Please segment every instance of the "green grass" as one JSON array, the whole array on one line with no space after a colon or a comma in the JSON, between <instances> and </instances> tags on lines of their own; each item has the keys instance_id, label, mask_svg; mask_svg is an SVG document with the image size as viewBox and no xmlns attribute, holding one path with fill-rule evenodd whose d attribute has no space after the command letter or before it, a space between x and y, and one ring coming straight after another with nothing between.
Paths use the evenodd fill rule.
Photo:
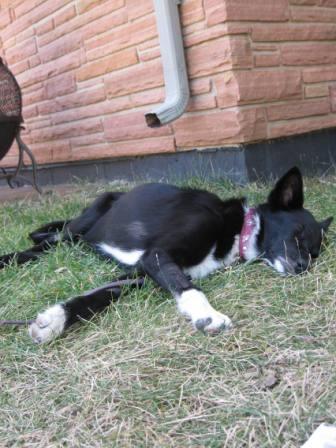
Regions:
<instances>
[{"instance_id":1,"label":"green grass","mask_svg":"<svg viewBox=\"0 0 336 448\"><path fill-rule=\"evenodd\" d=\"M236 265L198 282L215 308L231 317L236 325L232 332L213 337L194 332L176 311L173 299L149 281L142 290L125 291L120 301L88 323L78 325L51 344L40 346L32 344L25 328L0 328L0 447L214 447L298 448L320 422L336 423L336 374L335 363L336 305L335 292L336 280L335 227L333 223L325 250L312 270L304 276L282 278L262 264ZM14 265L0 271L0 318L34 318L37 312L52 304L113 279L120 274L117 267L100 259L83 245L73 247L60 246L39 260L19 268ZM71 217L80 211L104 186L84 186L81 192L64 198L54 196L42 198L39 202L18 202L0 206L0 254L29 246L27 233L47 221ZM336 178L322 181L307 181L306 205L320 219L336 214ZM192 181L193 185L206 187L224 197L242 194L248 196L252 205L266 197L267 188L263 186L236 187L226 182ZM275 377L267 387L267 376Z\"/></svg>"}]
</instances>

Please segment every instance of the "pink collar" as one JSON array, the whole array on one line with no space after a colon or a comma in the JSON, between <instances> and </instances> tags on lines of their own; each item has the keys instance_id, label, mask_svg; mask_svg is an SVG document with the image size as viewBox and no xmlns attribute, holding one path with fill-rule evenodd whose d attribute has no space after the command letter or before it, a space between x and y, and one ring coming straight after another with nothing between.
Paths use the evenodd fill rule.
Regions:
<instances>
[{"instance_id":1,"label":"pink collar","mask_svg":"<svg viewBox=\"0 0 336 448\"><path fill-rule=\"evenodd\" d=\"M247 210L245 214L243 226L240 234L239 243L239 255L241 258L246 260L246 252L248 248L249 241L251 237L255 232L257 225L256 218L255 220L256 214L256 209L252 207Z\"/></svg>"}]
</instances>

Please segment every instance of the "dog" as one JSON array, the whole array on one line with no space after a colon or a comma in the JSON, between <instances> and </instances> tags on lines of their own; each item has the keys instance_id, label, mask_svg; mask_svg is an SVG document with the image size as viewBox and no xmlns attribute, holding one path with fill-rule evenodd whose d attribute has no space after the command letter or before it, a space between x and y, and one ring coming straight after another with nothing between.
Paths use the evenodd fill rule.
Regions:
<instances>
[{"instance_id":1,"label":"dog","mask_svg":"<svg viewBox=\"0 0 336 448\"><path fill-rule=\"evenodd\" d=\"M224 200L207 191L177 187L172 185L151 183L139 186L128 192L110 192L102 194L77 218L67 221L57 221L47 224L29 235L36 245L26 251L8 254L0 257L0 267L4 267L14 260L19 264L34 260L59 241L84 241L101 254L116 261L133 275L133 271L147 275L175 297L179 312L192 322L193 327L207 334L215 334L233 327L230 318L214 309L208 301L204 293L192 283L193 279L201 278L220 268L230 265L239 259L247 261L261 259L282 275L299 274L305 272L320 253L322 240L333 218L318 223L309 211L303 208L304 197L302 177L298 168L294 167L278 180L265 203L249 208L244 198ZM35 343L45 343L60 335L75 322L107 307L121 293L116 289L102 287L59 304L53 305L38 315L29 328L29 334Z\"/></svg>"}]
</instances>

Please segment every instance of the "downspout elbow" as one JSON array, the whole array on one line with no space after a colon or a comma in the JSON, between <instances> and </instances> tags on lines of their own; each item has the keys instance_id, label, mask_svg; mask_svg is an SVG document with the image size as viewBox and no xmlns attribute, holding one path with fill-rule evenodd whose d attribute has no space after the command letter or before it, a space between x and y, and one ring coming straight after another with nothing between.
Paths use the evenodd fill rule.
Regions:
<instances>
[{"instance_id":1,"label":"downspout elbow","mask_svg":"<svg viewBox=\"0 0 336 448\"><path fill-rule=\"evenodd\" d=\"M147 125L151 127L159 127L175 120L183 114L187 106L190 96L190 92L186 65L178 6L181 0L154 0L159 36L165 84L166 98L163 103L145 115Z\"/></svg>"}]
</instances>

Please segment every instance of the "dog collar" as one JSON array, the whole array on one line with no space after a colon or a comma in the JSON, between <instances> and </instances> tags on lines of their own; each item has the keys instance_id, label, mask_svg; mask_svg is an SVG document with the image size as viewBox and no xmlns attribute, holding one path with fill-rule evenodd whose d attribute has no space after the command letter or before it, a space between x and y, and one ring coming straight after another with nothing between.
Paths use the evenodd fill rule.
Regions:
<instances>
[{"instance_id":1,"label":"dog collar","mask_svg":"<svg viewBox=\"0 0 336 448\"><path fill-rule=\"evenodd\" d=\"M240 234L239 243L239 255L242 259L247 260L250 258L247 253L248 250L251 243L251 237L255 237L256 233L257 233L258 221L256 218L256 209L252 207L248 208L245 214L242 230Z\"/></svg>"}]
</instances>

